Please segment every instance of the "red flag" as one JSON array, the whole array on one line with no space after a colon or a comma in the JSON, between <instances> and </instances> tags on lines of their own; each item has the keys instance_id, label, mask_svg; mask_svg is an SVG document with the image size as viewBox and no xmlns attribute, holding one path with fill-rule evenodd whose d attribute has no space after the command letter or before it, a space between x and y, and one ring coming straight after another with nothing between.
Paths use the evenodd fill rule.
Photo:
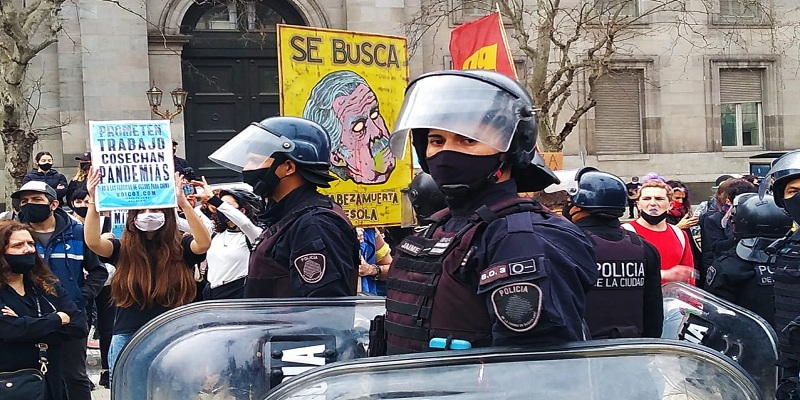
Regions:
<instances>
[{"instance_id":1,"label":"red flag","mask_svg":"<svg viewBox=\"0 0 800 400\"><path fill-rule=\"evenodd\" d=\"M469 69L481 69L494 70L507 75L515 79L517 78L512 57L509 52L501 17L498 11L487 16L462 25L452 31L449 47L454 69L458 70Z\"/></svg>"}]
</instances>

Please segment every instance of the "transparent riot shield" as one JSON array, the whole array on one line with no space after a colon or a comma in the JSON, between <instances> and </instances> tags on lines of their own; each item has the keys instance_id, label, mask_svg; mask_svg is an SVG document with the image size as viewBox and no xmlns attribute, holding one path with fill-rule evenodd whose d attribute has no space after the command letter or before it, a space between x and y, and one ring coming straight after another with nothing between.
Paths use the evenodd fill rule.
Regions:
<instances>
[{"instance_id":1,"label":"transparent riot shield","mask_svg":"<svg viewBox=\"0 0 800 400\"><path fill-rule=\"evenodd\" d=\"M406 356L392 356L342 362L315 369L274 389L266 399L270 400L331 399L435 399L462 400L509 399L672 400L740 400L765 398L748 374L735 363L713 350L695 344L658 339L615 339L600 341L578 342L552 349L530 350L499 348L423 353Z\"/></svg>"},{"instance_id":2,"label":"transparent riot shield","mask_svg":"<svg viewBox=\"0 0 800 400\"><path fill-rule=\"evenodd\" d=\"M338 299L227 300L196 303L170 311L153 320L139 330L122 352L115 367L112 390L113 398L142 400L213 399L238 400L264 398L270 389L286 379L331 362L366 357L368 349L370 321L377 315L385 313L384 298L353 297Z\"/></svg>"},{"instance_id":3,"label":"transparent riot shield","mask_svg":"<svg viewBox=\"0 0 800 400\"><path fill-rule=\"evenodd\" d=\"M662 339L677 339L707 346L720 352L739 364L746 370L769 398L774 398L778 370L774 363L777 358L777 335L769 323L754 313L741 307L688 284L676 282L671 282L662 286L664 309L664 323Z\"/></svg>"}]
</instances>

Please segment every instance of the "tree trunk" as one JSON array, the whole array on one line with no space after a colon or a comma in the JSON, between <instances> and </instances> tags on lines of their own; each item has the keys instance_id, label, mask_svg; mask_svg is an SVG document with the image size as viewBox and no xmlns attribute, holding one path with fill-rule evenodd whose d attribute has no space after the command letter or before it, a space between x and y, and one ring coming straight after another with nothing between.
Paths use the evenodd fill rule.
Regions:
<instances>
[{"instance_id":1,"label":"tree trunk","mask_svg":"<svg viewBox=\"0 0 800 400\"><path fill-rule=\"evenodd\" d=\"M0 86L0 121L2 121L2 128L0 128L0 136L2 140L5 152L5 198L15 191L21 186L21 182L31 165L32 149L38 137L29 130L23 129L21 123L25 105L21 85L14 85L3 82Z\"/></svg>"},{"instance_id":2,"label":"tree trunk","mask_svg":"<svg viewBox=\"0 0 800 400\"><path fill-rule=\"evenodd\" d=\"M557 132L553 132L550 128L549 124L547 124L543 117L539 117L538 121L538 133L539 141L541 145L540 152L563 152L563 140L561 140Z\"/></svg>"}]
</instances>

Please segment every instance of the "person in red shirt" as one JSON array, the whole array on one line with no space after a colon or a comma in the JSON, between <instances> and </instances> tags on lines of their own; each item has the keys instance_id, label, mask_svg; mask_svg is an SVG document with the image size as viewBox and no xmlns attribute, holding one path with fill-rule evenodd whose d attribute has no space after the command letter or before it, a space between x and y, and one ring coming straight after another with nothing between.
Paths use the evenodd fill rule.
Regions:
<instances>
[{"instance_id":1,"label":"person in red shirt","mask_svg":"<svg viewBox=\"0 0 800 400\"><path fill-rule=\"evenodd\" d=\"M632 230L656 247L661 257L661 272L662 284L671 281L680 281L694 284L695 272L693 257L687 234L677 227L666 222L667 213L670 208L672 190L666 183L655 180L645 182L639 191L636 204L639 211L639 218L631 223L622 225L625 229Z\"/></svg>"}]
</instances>

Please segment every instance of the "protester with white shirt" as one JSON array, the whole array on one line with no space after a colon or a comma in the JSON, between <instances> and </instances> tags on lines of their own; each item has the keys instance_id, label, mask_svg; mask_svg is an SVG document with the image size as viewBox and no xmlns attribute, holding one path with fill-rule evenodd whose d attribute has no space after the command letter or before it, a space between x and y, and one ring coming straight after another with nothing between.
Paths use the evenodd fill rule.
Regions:
<instances>
[{"instance_id":1,"label":"protester with white shirt","mask_svg":"<svg viewBox=\"0 0 800 400\"><path fill-rule=\"evenodd\" d=\"M196 195L199 199L206 201L214 215L214 225L211 244L206 256L207 268L206 276L208 283L203 293L203 300L242 298L244 293L244 285L247 274L251 249L256 240L262 232L262 228L256 225L256 215L262 204L261 199L252 193L241 189L224 189L219 191L218 195L214 195L212 190L203 177L203 193Z\"/></svg>"}]
</instances>

